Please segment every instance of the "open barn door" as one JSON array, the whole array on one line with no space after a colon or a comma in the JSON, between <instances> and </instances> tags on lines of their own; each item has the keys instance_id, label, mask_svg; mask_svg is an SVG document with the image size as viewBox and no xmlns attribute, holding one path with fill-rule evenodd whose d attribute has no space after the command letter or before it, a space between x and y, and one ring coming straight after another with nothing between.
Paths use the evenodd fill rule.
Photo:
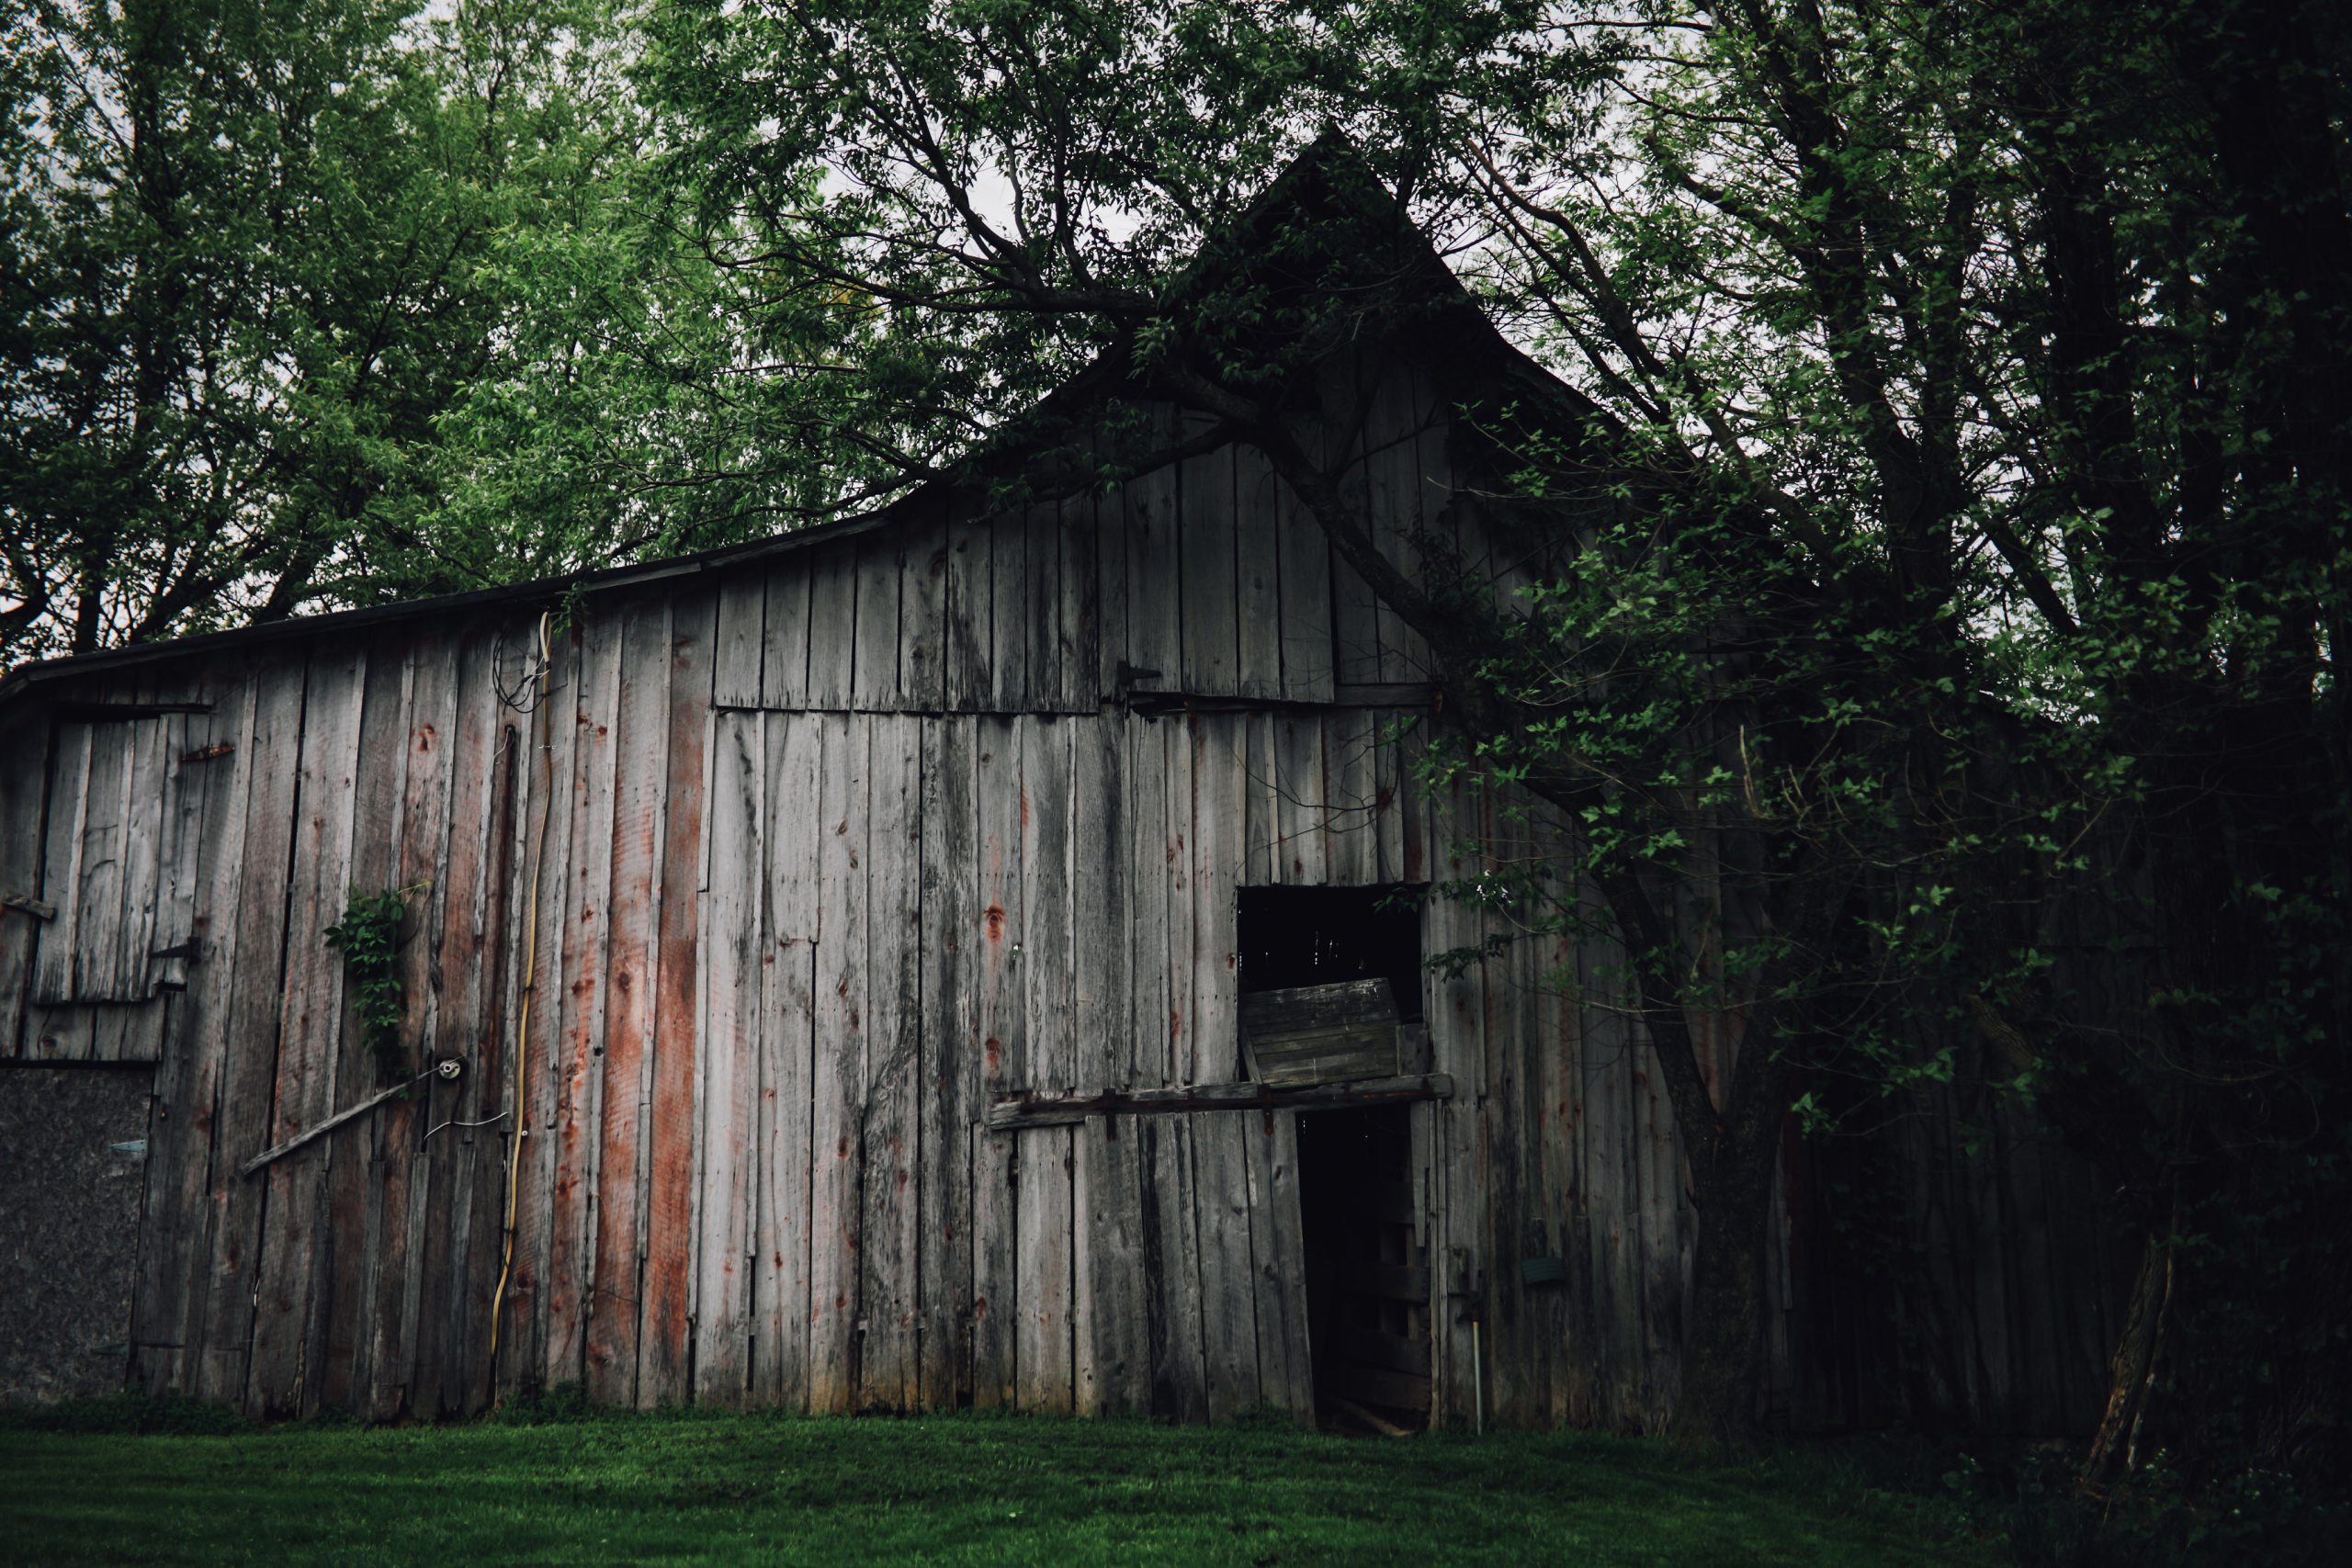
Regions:
<instances>
[{"instance_id":1,"label":"open barn door","mask_svg":"<svg viewBox=\"0 0 2352 1568\"><path fill-rule=\"evenodd\" d=\"M1284 1276L1305 1295L1317 1416L1326 1426L1393 1432L1426 1427L1431 1408L1430 1286L1423 1245L1409 1105L1394 1102L1296 1112L1300 1257L1277 1261ZM1243 1045L1252 1078L1275 1089L1396 1080L1423 1066L1419 888L1245 887L1240 899Z\"/></svg>"}]
</instances>

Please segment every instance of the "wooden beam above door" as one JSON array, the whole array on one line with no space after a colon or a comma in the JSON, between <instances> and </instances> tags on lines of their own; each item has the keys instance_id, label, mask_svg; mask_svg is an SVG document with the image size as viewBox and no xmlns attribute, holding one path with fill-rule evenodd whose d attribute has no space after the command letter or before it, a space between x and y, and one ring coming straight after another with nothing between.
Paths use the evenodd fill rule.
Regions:
<instances>
[{"instance_id":1,"label":"wooden beam above door","mask_svg":"<svg viewBox=\"0 0 2352 1568\"><path fill-rule=\"evenodd\" d=\"M989 1108L987 1127L998 1131L1075 1124L1096 1115L1163 1114L1224 1111L1328 1109L1452 1099L1454 1084L1448 1074L1428 1074L1281 1089L1255 1081L1080 1094L1037 1092L1004 1098Z\"/></svg>"}]
</instances>

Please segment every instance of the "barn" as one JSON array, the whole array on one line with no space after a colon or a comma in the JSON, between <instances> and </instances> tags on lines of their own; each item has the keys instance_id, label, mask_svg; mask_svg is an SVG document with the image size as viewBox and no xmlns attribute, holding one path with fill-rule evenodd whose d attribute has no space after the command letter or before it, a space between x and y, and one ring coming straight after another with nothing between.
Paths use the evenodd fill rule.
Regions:
<instances>
[{"instance_id":1,"label":"barn","mask_svg":"<svg viewBox=\"0 0 2352 1568\"><path fill-rule=\"evenodd\" d=\"M1605 943L1508 942L1510 909L1437 897L1559 832L1499 787L1427 784L1419 763L1445 722L1422 648L1252 450L1151 389L1115 352L1049 400L1054 425L876 513L685 558L85 656L13 671L0 694L0 1116L16 1148L0 1198L15 1271L0 1382L15 1396L130 1382L275 1414L444 1416L571 1382L597 1401L865 1411L975 1406L1221 1420L1261 1409L1408 1428L1486 1422L1657 1429L1674 1402L1692 1226L1669 1106L1626 1012L1581 1003L1559 977L1607 969ZM1510 603L1532 562L1485 507L1497 461L1461 412L1553 387L1447 280L1427 310L1335 347L1305 379L1298 425L1343 468L1393 565ZM2108 1314L2048 1281L2095 1246L2060 1157L1976 1166L1928 1138L1908 1159L1916 1235L1951 1258L1949 1397L2002 1426L2079 1430L2098 1410ZM1769 1284L1775 1404L1799 1422L1867 1418L1908 1398L1808 1246L1804 1183L1790 1165ZM335 929L353 893L400 895L394 1059L379 1060ZM1275 185L1249 222L1342 201L1318 154ZM1367 252L1396 250L1397 219L1363 204ZM1729 1015L1700 1044L1718 1074L1738 1042Z\"/></svg>"}]
</instances>

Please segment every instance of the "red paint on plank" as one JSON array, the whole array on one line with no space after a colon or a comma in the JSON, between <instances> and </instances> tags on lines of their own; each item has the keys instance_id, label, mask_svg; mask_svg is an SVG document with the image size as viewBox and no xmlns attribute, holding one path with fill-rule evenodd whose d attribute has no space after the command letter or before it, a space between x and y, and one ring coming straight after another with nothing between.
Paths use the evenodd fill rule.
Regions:
<instances>
[{"instance_id":1,"label":"red paint on plank","mask_svg":"<svg viewBox=\"0 0 2352 1568\"><path fill-rule=\"evenodd\" d=\"M694 1217L694 1116L696 1070L697 956L697 890L705 792L704 726L710 698L709 634L717 615L715 596L696 603L683 595L673 604L666 829L662 850L662 890L657 924L650 1144L640 1348L640 1402L681 1401L687 1393L689 1273Z\"/></svg>"}]
</instances>

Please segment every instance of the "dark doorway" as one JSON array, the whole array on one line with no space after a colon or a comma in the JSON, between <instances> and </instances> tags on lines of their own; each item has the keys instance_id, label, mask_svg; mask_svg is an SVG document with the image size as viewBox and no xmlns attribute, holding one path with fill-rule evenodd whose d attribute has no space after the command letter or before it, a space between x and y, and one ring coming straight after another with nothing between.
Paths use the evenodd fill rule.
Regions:
<instances>
[{"instance_id":1,"label":"dark doorway","mask_svg":"<svg viewBox=\"0 0 2352 1568\"><path fill-rule=\"evenodd\" d=\"M1317 986L1379 976L1388 979L1402 1021L1410 1025L1422 1020L1421 902L1424 887L1400 885L1365 887L1243 887L1239 891L1240 989L1257 991Z\"/></svg>"},{"instance_id":2,"label":"dark doorway","mask_svg":"<svg viewBox=\"0 0 2352 1568\"><path fill-rule=\"evenodd\" d=\"M1410 1107L1396 1105L1299 1113L1297 1138L1307 1307L1318 1416L1326 1427L1363 1431L1419 1430L1427 1427L1430 1404L1430 1287L1424 1250L1416 1241L1417 1175L1411 1159Z\"/></svg>"}]
</instances>

